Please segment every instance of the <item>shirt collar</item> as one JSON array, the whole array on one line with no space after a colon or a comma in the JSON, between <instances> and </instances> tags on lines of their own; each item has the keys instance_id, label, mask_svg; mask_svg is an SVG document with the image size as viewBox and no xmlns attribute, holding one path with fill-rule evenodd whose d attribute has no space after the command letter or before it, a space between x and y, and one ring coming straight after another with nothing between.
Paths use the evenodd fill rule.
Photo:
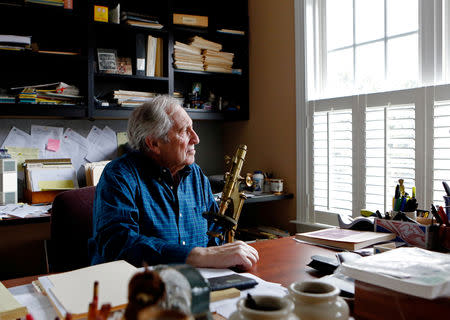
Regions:
<instances>
[{"instance_id":1,"label":"shirt collar","mask_svg":"<svg viewBox=\"0 0 450 320\"><path fill-rule=\"evenodd\" d=\"M157 178L162 177L170 176L170 172L168 168L160 166L160 165L143 153L138 151L133 152L138 160L139 166L148 172L152 176ZM192 171L192 165L187 165L177 173L182 177L187 177Z\"/></svg>"}]
</instances>

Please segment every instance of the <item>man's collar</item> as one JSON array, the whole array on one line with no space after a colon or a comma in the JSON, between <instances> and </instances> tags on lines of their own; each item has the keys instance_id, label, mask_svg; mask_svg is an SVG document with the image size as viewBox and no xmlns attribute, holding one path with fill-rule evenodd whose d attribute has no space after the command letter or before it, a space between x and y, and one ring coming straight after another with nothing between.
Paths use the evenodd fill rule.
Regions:
<instances>
[{"instance_id":1,"label":"man's collar","mask_svg":"<svg viewBox=\"0 0 450 320\"><path fill-rule=\"evenodd\" d=\"M170 175L170 172L168 168L160 166L157 162L145 154L141 152L136 152L137 157L139 158L140 164L141 166L147 170L153 176L157 177L161 177L169 173ZM178 174L180 177L184 177L190 174L192 170L192 165L186 165L186 166L179 171L178 170Z\"/></svg>"}]
</instances>

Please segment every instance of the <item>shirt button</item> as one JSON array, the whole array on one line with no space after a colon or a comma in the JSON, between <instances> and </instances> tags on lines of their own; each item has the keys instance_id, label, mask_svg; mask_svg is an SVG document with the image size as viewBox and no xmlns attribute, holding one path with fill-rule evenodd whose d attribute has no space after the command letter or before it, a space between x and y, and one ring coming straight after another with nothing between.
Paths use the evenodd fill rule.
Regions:
<instances>
[{"instance_id":1,"label":"shirt button","mask_svg":"<svg viewBox=\"0 0 450 320\"><path fill-rule=\"evenodd\" d=\"M182 241L182 245L185 245L187 243L184 241Z\"/></svg>"},{"instance_id":2,"label":"shirt button","mask_svg":"<svg viewBox=\"0 0 450 320\"><path fill-rule=\"evenodd\" d=\"M169 188L173 190L173 186L169 186L171 187Z\"/></svg>"},{"instance_id":3,"label":"shirt button","mask_svg":"<svg viewBox=\"0 0 450 320\"><path fill-rule=\"evenodd\" d=\"M182 214L180 212L179 216L182 217Z\"/></svg>"},{"instance_id":4,"label":"shirt button","mask_svg":"<svg viewBox=\"0 0 450 320\"><path fill-rule=\"evenodd\" d=\"M161 178L159 176L158 181L161 182Z\"/></svg>"},{"instance_id":5,"label":"shirt button","mask_svg":"<svg viewBox=\"0 0 450 320\"><path fill-rule=\"evenodd\" d=\"M166 169L161 170L165 173L166 173Z\"/></svg>"}]
</instances>

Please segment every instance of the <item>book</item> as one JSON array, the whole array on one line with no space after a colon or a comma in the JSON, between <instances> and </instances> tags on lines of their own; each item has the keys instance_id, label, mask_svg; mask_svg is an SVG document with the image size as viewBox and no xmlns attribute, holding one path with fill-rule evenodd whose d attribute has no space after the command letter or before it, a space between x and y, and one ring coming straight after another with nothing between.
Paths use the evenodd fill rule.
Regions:
<instances>
[{"instance_id":1,"label":"book","mask_svg":"<svg viewBox=\"0 0 450 320\"><path fill-rule=\"evenodd\" d=\"M59 317L64 319L67 312L71 313L73 319L77 319L86 318L89 304L92 300L93 285L95 281L99 281L98 300L98 305L110 302L112 311L120 310L126 308L128 301L127 292L128 284L131 278L138 270L136 267L123 260L100 264L79 269L47 276L39 277L36 283L41 290L45 292ZM117 290L117 288L123 288L123 290Z\"/></svg>"},{"instance_id":2,"label":"book","mask_svg":"<svg viewBox=\"0 0 450 320\"><path fill-rule=\"evenodd\" d=\"M410 295L427 299L434 299L440 297L450 297L450 255L431 251L415 247L402 247L371 256L365 257L348 262L344 262L341 266L341 273L354 279L360 281Z\"/></svg>"},{"instance_id":3,"label":"book","mask_svg":"<svg viewBox=\"0 0 450 320\"><path fill-rule=\"evenodd\" d=\"M163 27L164 26L158 23L148 22L147 22L131 20L125 20L125 23L129 25L134 26L142 27L156 29L162 29Z\"/></svg>"},{"instance_id":4,"label":"book","mask_svg":"<svg viewBox=\"0 0 450 320\"><path fill-rule=\"evenodd\" d=\"M152 36L153 35L148 35L147 44L147 49L146 64L147 62L146 69L146 76L154 77L155 73L155 66L157 46L157 38Z\"/></svg>"},{"instance_id":5,"label":"book","mask_svg":"<svg viewBox=\"0 0 450 320\"><path fill-rule=\"evenodd\" d=\"M155 63L155 76L158 77L162 77L164 73L163 70L163 62L164 64L163 55L163 39L161 38L157 38L157 45Z\"/></svg>"},{"instance_id":6,"label":"book","mask_svg":"<svg viewBox=\"0 0 450 320\"><path fill-rule=\"evenodd\" d=\"M241 290L249 289L257 285L257 281L255 279L247 277L237 274L230 274L232 275L221 276L209 278L208 281L209 282L211 291L223 290L230 288L235 288Z\"/></svg>"},{"instance_id":7,"label":"book","mask_svg":"<svg viewBox=\"0 0 450 320\"><path fill-rule=\"evenodd\" d=\"M0 319L5 320L11 320L20 318L24 318L28 313L27 307L21 305L8 290L0 281Z\"/></svg>"},{"instance_id":8,"label":"book","mask_svg":"<svg viewBox=\"0 0 450 320\"><path fill-rule=\"evenodd\" d=\"M0 42L3 43L13 43L17 44L30 45L31 43L31 36L26 36L12 35L0 34Z\"/></svg>"},{"instance_id":9,"label":"book","mask_svg":"<svg viewBox=\"0 0 450 320\"><path fill-rule=\"evenodd\" d=\"M295 239L301 240L315 244L328 246L352 251L367 247L376 243L393 240L396 236L391 233L380 233L369 231L359 231L347 229L335 228L330 228L321 230L303 233L296 233Z\"/></svg>"}]
</instances>

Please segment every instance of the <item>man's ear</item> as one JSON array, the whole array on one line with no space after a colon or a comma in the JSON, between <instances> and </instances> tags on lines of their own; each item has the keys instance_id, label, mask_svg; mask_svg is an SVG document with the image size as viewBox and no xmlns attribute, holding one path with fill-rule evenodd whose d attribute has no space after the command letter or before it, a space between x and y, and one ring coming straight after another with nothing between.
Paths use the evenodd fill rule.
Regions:
<instances>
[{"instance_id":1,"label":"man's ear","mask_svg":"<svg viewBox=\"0 0 450 320\"><path fill-rule=\"evenodd\" d=\"M160 152L159 141L150 137L151 136L147 136L145 139L145 142L149 150L154 154L160 154Z\"/></svg>"}]
</instances>

